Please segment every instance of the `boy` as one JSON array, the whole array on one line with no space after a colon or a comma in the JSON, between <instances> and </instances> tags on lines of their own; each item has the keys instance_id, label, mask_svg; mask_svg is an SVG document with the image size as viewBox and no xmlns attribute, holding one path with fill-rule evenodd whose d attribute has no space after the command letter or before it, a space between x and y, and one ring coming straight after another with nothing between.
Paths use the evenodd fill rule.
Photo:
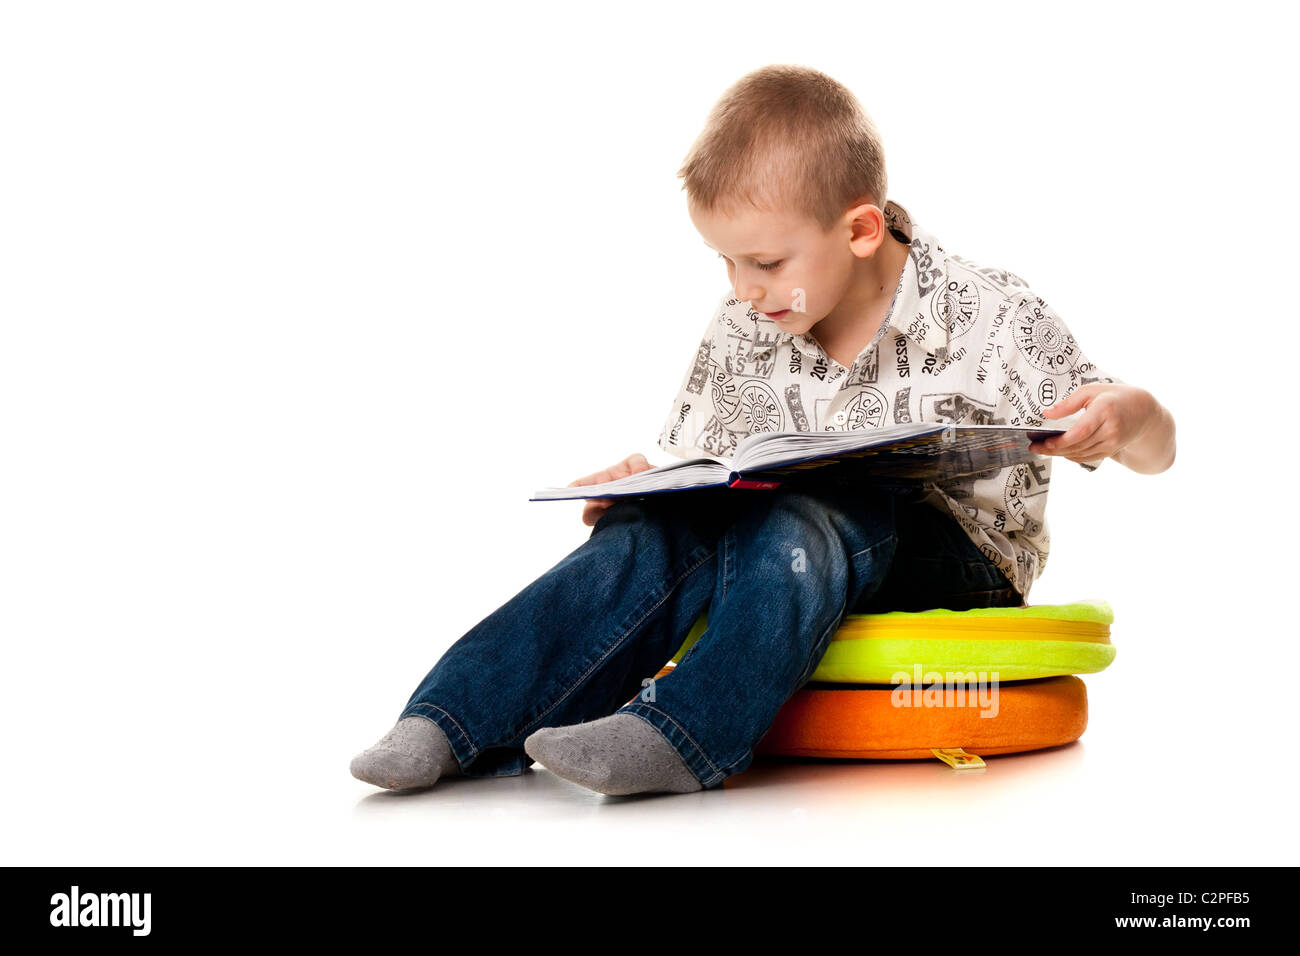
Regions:
<instances>
[{"instance_id":1,"label":"boy","mask_svg":"<svg viewBox=\"0 0 1300 956\"><path fill-rule=\"evenodd\" d=\"M588 540L457 641L426 675L386 737L351 762L355 777L393 790L429 786L441 777L519 774L535 760L557 775L602 793L689 792L713 788L746 768L778 709L812 674L846 613L1022 605L1048 559L1049 533L1044 514L1051 461L1047 459L909 490L885 485L822 491L718 489L587 502L582 519L594 528ZM725 263L731 284L689 365L658 441L661 448L679 457L726 456L752 432L871 428L911 421L1037 424L1082 411L1067 433L1029 447L1044 455L1062 455L1093 471L1108 457L1144 474L1163 471L1174 458L1174 419L1151 394L1103 373L1085 356L1060 317L1017 276L954 256L887 196L883 152L874 127L851 92L814 69L778 64L753 71L724 93L681 171L692 223ZM708 610L709 627L669 676L642 686L675 653L699 615ZM638 454L573 484L592 484L651 466Z\"/></svg>"}]
</instances>

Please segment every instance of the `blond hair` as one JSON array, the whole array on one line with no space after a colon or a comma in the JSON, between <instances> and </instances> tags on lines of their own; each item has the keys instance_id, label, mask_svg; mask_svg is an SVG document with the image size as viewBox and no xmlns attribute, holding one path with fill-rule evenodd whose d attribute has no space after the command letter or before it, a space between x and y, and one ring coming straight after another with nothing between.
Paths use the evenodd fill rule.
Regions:
<instances>
[{"instance_id":1,"label":"blond hair","mask_svg":"<svg viewBox=\"0 0 1300 956\"><path fill-rule=\"evenodd\" d=\"M866 200L883 209L886 200L887 180L882 142L874 124L852 92L824 73L800 65L778 64L758 68L740 78L720 97L678 172L690 204L709 212L730 211L744 201L759 209L788 210L816 219L825 231L850 207Z\"/></svg>"}]
</instances>

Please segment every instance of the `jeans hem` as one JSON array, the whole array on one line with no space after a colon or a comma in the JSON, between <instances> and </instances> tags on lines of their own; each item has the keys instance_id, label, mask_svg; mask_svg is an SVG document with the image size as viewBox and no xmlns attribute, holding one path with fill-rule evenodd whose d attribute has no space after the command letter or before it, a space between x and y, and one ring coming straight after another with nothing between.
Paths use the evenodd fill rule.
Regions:
<instances>
[{"instance_id":1,"label":"jeans hem","mask_svg":"<svg viewBox=\"0 0 1300 956\"><path fill-rule=\"evenodd\" d=\"M620 708L617 712L632 714L644 720L661 733L673 747L704 789L710 789L719 785L729 774L728 768L720 768L711 761L685 730L667 713L641 701L634 701Z\"/></svg>"},{"instance_id":2,"label":"jeans hem","mask_svg":"<svg viewBox=\"0 0 1300 956\"><path fill-rule=\"evenodd\" d=\"M475 763L483 752L473 744L467 733L453 715L444 709L429 703L420 702L409 705L400 715L399 720L411 716L418 716L437 724L447 738L460 769L461 777L474 777L516 776L526 772L534 761L526 753L513 757L507 757L489 767L474 767Z\"/></svg>"}]
</instances>

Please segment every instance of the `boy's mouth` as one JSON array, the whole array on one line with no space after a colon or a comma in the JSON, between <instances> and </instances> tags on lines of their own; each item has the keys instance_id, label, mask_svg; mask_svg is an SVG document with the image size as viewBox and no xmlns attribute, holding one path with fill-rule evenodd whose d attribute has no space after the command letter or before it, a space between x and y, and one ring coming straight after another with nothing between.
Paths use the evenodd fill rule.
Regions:
<instances>
[{"instance_id":1,"label":"boy's mouth","mask_svg":"<svg viewBox=\"0 0 1300 956\"><path fill-rule=\"evenodd\" d=\"M786 317L790 311L789 309L784 309L777 312L764 312L763 314L770 319L777 320Z\"/></svg>"}]
</instances>

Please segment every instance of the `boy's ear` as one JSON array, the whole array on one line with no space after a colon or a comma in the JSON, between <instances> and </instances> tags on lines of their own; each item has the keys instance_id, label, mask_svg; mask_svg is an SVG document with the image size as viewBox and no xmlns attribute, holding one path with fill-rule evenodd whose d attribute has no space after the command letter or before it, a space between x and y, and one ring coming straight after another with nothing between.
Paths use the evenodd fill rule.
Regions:
<instances>
[{"instance_id":1,"label":"boy's ear","mask_svg":"<svg viewBox=\"0 0 1300 956\"><path fill-rule=\"evenodd\" d=\"M846 214L850 237L850 246L855 255L865 258L873 254L884 241L887 229L882 211L874 203L864 202L849 210Z\"/></svg>"}]
</instances>

